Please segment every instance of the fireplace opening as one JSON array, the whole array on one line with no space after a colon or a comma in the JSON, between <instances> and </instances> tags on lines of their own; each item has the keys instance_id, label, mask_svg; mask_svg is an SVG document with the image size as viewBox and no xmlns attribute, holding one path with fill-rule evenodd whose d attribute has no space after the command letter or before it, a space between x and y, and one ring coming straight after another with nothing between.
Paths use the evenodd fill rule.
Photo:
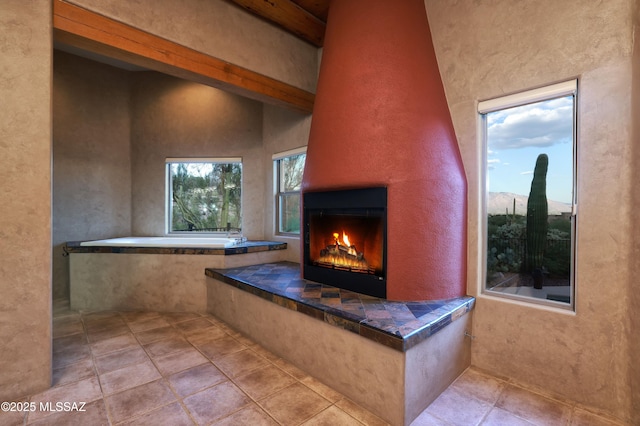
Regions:
<instances>
[{"instance_id":1,"label":"fireplace opening","mask_svg":"<svg viewBox=\"0 0 640 426\"><path fill-rule=\"evenodd\" d=\"M366 188L362 189L303 193L304 246L304 257L303 278L377 297L386 298L386 214L387 192L386 188Z\"/></svg>"}]
</instances>

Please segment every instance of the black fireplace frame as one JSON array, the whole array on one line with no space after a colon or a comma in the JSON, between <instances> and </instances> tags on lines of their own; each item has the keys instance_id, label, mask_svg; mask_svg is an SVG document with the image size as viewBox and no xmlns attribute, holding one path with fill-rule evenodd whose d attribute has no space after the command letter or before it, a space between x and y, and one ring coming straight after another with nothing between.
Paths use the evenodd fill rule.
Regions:
<instances>
[{"instance_id":1,"label":"black fireplace frame","mask_svg":"<svg viewBox=\"0 0 640 426\"><path fill-rule=\"evenodd\" d=\"M303 278L336 287L380 298L386 298L387 252L387 187L371 187L366 188L316 192L303 192ZM381 275L364 274L334 269L313 265L310 255L310 214L327 214L373 216L381 218L383 229L383 266Z\"/></svg>"}]
</instances>

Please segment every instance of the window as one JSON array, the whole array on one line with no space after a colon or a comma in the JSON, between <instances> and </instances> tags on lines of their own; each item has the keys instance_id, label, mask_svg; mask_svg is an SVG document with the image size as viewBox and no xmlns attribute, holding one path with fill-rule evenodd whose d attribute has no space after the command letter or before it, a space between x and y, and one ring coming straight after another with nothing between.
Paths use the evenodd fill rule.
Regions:
<instances>
[{"instance_id":1,"label":"window","mask_svg":"<svg viewBox=\"0 0 640 426\"><path fill-rule=\"evenodd\" d=\"M576 216L576 106L577 82L575 80L479 103L478 109L484 129L486 169L486 225L485 242L486 267L483 293L487 294L572 309L574 297L574 259Z\"/></svg>"},{"instance_id":2,"label":"window","mask_svg":"<svg viewBox=\"0 0 640 426\"><path fill-rule=\"evenodd\" d=\"M296 149L273 155L274 167L274 176L276 200L275 203L276 233L280 234L300 234L300 192L306 156L306 147Z\"/></svg>"},{"instance_id":3,"label":"window","mask_svg":"<svg viewBox=\"0 0 640 426\"><path fill-rule=\"evenodd\" d=\"M167 192L167 233L196 232L240 232L242 220L241 203L242 169L241 158L216 158L194 159L173 158L166 160Z\"/></svg>"}]
</instances>

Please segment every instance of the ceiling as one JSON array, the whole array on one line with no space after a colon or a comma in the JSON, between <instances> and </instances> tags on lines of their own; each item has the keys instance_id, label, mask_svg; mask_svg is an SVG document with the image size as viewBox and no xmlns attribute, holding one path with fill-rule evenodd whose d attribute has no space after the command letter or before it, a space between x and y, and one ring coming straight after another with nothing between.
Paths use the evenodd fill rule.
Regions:
<instances>
[{"instance_id":1,"label":"ceiling","mask_svg":"<svg viewBox=\"0 0 640 426\"><path fill-rule=\"evenodd\" d=\"M297 87L202 53L130 26L73 4L66 0L53 0L53 16L54 48L131 71L152 70L208 85L259 101L296 110L307 114L312 113L314 94ZM330 0L221 0L228 2L285 30L316 47L323 47L326 22Z\"/></svg>"},{"instance_id":2,"label":"ceiling","mask_svg":"<svg viewBox=\"0 0 640 426\"><path fill-rule=\"evenodd\" d=\"M324 42L324 36L330 0L229 0L232 2L254 14L280 27L317 47L322 47Z\"/></svg>"}]
</instances>

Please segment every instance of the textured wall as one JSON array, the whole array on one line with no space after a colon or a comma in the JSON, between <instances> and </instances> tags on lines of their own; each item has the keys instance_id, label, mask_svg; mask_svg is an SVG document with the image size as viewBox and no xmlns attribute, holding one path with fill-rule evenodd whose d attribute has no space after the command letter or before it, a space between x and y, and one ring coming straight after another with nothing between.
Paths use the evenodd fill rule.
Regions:
<instances>
[{"instance_id":1,"label":"textured wall","mask_svg":"<svg viewBox=\"0 0 640 426\"><path fill-rule=\"evenodd\" d=\"M249 13L228 1L220 0L147 0L133 1L107 0L74 0L70 2L172 41L309 91L315 92L317 61L317 49L309 44Z\"/></svg>"},{"instance_id":2,"label":"textured wall","mask_svg":"<svg viewBox=\"0 0 640 426\"><path fill-rule=\"evenodd\" d=\"M51 381L51 110L51 76L52 70L51 9L48 1L26 2L19 0L3 0L0 4L0 112L0 181L2 197L0 210L0 401L9 401L48 388Z\"/></svg>"},{"instance_id":3,"label":"textured wall","mask_svg":"<svg viewBox=\"0 0 640 426\"><path fill-rule=\"evenodd\" d=\"M53 298L69 298L69 280L68 259L61 256L64 242L125 236L131 233L130 93L130 79L127 71L85 59L63 52L55 51L54 59L53 114L53 225Z\"/></svg>"},{"instance_id":4,"label":"textured wall","mask_svg":"<svg viewBox=\"0 0 640 426\"><path fill-rule=\"evenodd\" d=\"M632 414L632 423L640 424L640 364L637 360L640 353L640 340L636 337L630 339L629 356L628 361L630 370L629 375L631 379ZM639 31L640 23L640 4L636 2L633 21L634 29L633 73L632 98L632 117L640 117L640 35ZM636 280L629 280L627 288L630 302L629 313L640 312L640 293L637 289ZM636 239L633 243L630 259L629 272L632 277L640 270L640 244ZM632 186L632 205L637 207L631 210L631 221L635 224L640 223L640 209L636 208L640 205L640 191L636 186ZM629 319L629 330L630 336L638 336L640 332L640 315L630 314ZM632 139L636 141L640 140L640 120L634 118L633 122ZM636 142L633 146L633 160L634 164L640 164L640 145ZM632 182L640 182L640 167L634 167L633 172Z\"/></svg>"},{"instance_id":5,"label":"textured wall","mask_svg":"<svg viewBox=\"0 0 640 426\"><path fill-rule=\"evenodd\" d=\"M307 145L311 120L311 116L300 114L296 112L264 104L263 135L265 178L264 184L265 198L265 208L263 212L265 233L265 239L269 240L282 241L288 243L286 260L294 262L300 262L301 250L299 237L280 236L275 235L274 196L274 177L272 172L273 166L272 154L285 151Z\"/></svg>"},{"instance_id":6,"label":"textured wall","mask_svg":"<svg viewBox=\"0 0 640 426\"><path fill-rule=\"evenodd\" d=\"M576 299L576 315L515 304L480 295L474 313L473 365L626 419L631 417L630 368L633 358L629 358L629 284L634 277L629 267L633 244L633 230L629 215L633 207L632 191L631 78L632 15L634 0L615 0L605 4L580 0L516 2L507 0L443 2L436 0L425 0L439 63L469 183L469 264L468 293L477 295L482 281L481 238L479 231L483 218L480 202L484 189L481 179L482 160L477 131L477 101L573 78L579 77L578 124L578 193L579 200Z\"/></svg>"},{"instance_id":7,"label":"textured wall","mask_svg":"<svg viewBox=\"0 0 640 426\"><path fill-rule=\"evenodd\" d=\"M250 239L262 239L264 235L263 222L263 183L265 174L262 145L262 104L206 86L181 80L154 72L143 72L134 74L134 83L132 111L132 233L137 236L165 235L165 159L169 157L243 157L243 188L242 199L243 221L243 234Z\"/></svg>"}]
</instances>

